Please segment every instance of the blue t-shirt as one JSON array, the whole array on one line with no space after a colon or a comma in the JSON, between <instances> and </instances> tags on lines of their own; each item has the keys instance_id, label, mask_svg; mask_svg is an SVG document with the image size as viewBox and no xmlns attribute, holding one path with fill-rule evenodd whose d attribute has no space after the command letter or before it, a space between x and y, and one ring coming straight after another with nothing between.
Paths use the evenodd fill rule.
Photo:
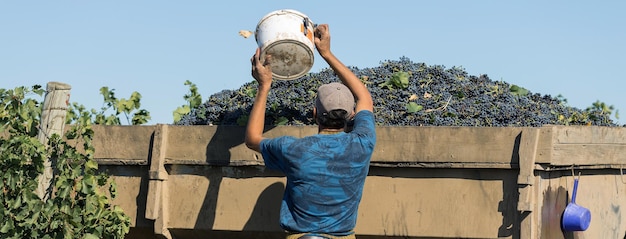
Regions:
<instances>
[{"instance_id":1,"label":"blue t-shirt","mask_svg":"<svg viewBox=\"0 0 626 239\"><path fill-rule=\"evenodd\" d=\"M262 140L260 146L266 167L279 170L286 175L287 183L281 206L280 223L282 228L291 232L304 232L323 233L340 236L350 234L356 224L358 206L361 199L364 182L369 170L369 164L375 144L376 138L374 123L374 114L370 111L360 111L355 115L353 130L348 133L342 132L335 134L318 134L302 138L286 136Z\"/></svg>"}]
</instances>

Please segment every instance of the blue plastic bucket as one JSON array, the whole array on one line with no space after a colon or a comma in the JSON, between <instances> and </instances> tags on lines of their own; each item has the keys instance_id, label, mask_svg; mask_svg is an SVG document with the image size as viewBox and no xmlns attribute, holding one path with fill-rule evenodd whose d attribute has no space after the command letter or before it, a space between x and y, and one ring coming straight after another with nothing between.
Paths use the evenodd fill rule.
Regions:
<instances>
[{"instance_id":1,"label":"blue plastic bucket","mask_svg":"<svg viewBox=\"0 0 626 239\"><path fill-rule=\"evenodd\" d=\"M576 204L576 199L578 184L578 179L574 179L574 186L573 190L572 199L566 208L563 213L562 220L562 226L563 230L568 231L584 231L590 226L591 215L590 211L586 208Z\"/></svg>"}]
</instances>

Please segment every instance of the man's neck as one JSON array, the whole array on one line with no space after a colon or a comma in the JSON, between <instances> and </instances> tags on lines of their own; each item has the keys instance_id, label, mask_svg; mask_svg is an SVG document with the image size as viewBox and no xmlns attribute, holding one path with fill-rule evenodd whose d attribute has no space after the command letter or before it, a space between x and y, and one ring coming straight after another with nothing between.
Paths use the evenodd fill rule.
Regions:
<instances>
[{"instance_id":1,"label":"man's neck","mask_svg":"<svg viewBox=\"0 0 626 239\"><path fill-rule=\"evenodd\" d=\"M318 134L334 134L342 132L344 132L344 129L343 128L339 129L330 129L326 128L324 129L320 129L318 130Z\"/></svg>"}]
</instances>

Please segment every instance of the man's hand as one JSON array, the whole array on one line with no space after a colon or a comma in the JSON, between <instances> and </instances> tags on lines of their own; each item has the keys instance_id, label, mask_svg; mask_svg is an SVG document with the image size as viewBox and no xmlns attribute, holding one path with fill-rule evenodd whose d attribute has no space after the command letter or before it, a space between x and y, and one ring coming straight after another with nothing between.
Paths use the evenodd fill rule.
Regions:
<instances>
[{"instance_id":1,"label":"man's hand","mask_svg":"<svg viewBox=\"0 0 626 239\"><path fill-rule=\"evenodd\" d=\"M330 53L330 36L328 24L321 24L316 27L314 37L315 35L314 42L315 44L319 54L323 57Z\"/></svg>"},{"instance_id":2,"label":"man's hand","mask_svg":"<svg viewBox=\"0 0 626 239\"><path fill-rule=\"evenodd\" d=\"M366 110L373 111L373 102L370 93L363 83L357 78L355 74L340 61L330 50L330 33L328 24L319 24L315 30L315 43L318 52L329 65L341 80L343 84L347 86L352 92L356 100L356 107L355 112L359 112L361 110Z\"/></svg>"},{"instance_id":3,"label":"man's hand","mask_svg":"<svg viewBox=\"0 0 626 239\"><path fill-rule=\"evenodd\" d=\"M251 59L252 67L252 75L255 80L259 83L259 87L264 86L270 86L272 81L272 74L270 62L271 62L271 56L266 54L264 61L261 61L260 56L260 50L258 47L254 55Z\"/></svg>"}]
</instances>

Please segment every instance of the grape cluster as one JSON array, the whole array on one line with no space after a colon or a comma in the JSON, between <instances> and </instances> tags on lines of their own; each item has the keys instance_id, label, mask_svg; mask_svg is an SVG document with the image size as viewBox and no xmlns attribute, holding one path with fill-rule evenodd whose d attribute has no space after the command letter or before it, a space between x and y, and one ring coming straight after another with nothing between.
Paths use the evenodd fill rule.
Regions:
<instances>
[{"instance_id":1,"label":"grape cluster","mask_svg":"<svg viewBox=\"0 0 626 239\"><path fill-rule=\"evenodd\" d=\"M566 101L557 97L533 93L521 87L502 81L493 81L486 75L472 76L460 67L446 68L440 65L429 66L423 63L415 63L404 56L397 60L389 60L382 62L376 67L360 69L356 67L349 67L369 89L373 98L377 126L437 126L536 127L548 124L559 125L582 125L617 126L610 117L610 113L596 110L583 110L567 106ZM312 112L317 88L322 84L340 81L331 69L326 68L316 73L310 73L296 80L284 81L274 81L268 99L265 123L269 125L315 125ZM207 101L183 117L177 124L182 125L245 125L256 93L257 82L251 81L235 90L224 90L210 96ZM398 72L408 73L408 85L401 85L388 84L393 74Z\"/></svg>"}]
</instances>

